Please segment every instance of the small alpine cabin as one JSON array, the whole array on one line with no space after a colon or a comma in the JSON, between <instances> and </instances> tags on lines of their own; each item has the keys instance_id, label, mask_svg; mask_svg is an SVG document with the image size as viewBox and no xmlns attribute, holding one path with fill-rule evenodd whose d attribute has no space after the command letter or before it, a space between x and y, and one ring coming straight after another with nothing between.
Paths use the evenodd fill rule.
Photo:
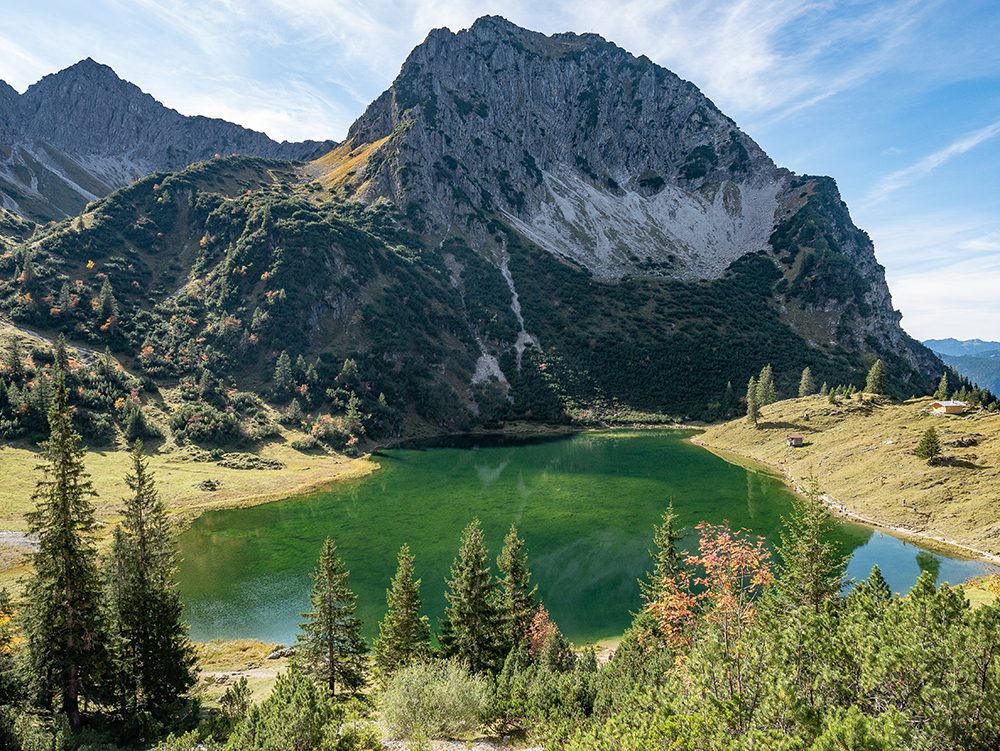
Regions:
<instances>
[{"instance_id":1,"label":"small alpine cabin","mask_svg":"<svg viewBox=\"0 0 1000 751\"><path fill-rule=\"evenodd\" d=\"M963 413L968 409L968 405L963 402L955 400L947 400L943 401L934 401L929 406L933 413L938 415L955 414L959 414Z\"/></svg>"}]
</instances>

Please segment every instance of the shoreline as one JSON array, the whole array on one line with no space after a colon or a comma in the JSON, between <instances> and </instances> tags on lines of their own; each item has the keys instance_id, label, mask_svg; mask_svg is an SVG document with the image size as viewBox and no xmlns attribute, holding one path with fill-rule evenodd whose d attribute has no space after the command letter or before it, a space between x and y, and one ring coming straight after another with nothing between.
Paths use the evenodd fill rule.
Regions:
<instances>
[{"instance_id":1,"label":"shoreline","mask_svg":"<svg viewBox=\"0 0 1000 751\"><path fill-rule=\"evenodd\" d=\"M970 560L976 560L996 566L1000 566L1000 556L956 541L943 534L937 535L921 532L891 524L850 510L847 504L825 492L819 496L830 510L835 519L854 522L886 532L899 539L909 539L932 542L935 548L954 549ZM700 439L705 433L687 439L693 444L710 451L726 461L730 461L725 455L727 454L749 463L758 465L767 470L769 474L778 477L797 494L805 496L806 491L800 482L794 478L789 467L764 461L757 457L749 456L732 448L710 444ZM741 462L730 462L744 466Z\"/></svg>"}]
</instances>

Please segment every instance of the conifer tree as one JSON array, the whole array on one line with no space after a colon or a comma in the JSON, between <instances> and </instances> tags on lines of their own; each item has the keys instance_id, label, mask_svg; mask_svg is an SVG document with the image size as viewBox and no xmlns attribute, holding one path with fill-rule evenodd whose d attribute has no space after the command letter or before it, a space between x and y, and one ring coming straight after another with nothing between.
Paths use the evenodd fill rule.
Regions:
<instances>
[{"instance_id":1,"label":"conifer tree","mask_svg":"<svg viewBox=\"0 0 1000 751\"><path fill-rule=\"evenodd\" d=\"M12 383L19 381L25 376L25 355L18 335L11 335L6 342L7 346L4 359L4 364L9 374L12 378Z\"/></svg>"},{"instance_id":2,"label":"conifer tree","mask_svg":"<svg viewBox=\"0 0 1000 751\"><path fill-rule=\"evenodd\" d=\"M793 498L791 515L783 520L785 524L775 551L780 562L777 567L777 587L782 599L794 607L809 607L819 614L825 602L838 599L845 584L844 577L849 556L839 553L837 545L828 538L836 525L832 516L822 500L816 479L810 478L811 485L805 496Z\"/></svg>"},{"instance_id":3,"label":"conifer tree","mask_svg":"<svg viewBox=\"0 0 1000 751\"><path fill-rule=\"evenodd\" d=\"M799 386L799 397L803 397L810 396L816 393L816 385L815 380L812 375L810 367L806 366L803 370Z\"/></svg>"},{"instance_id":4,"label":"conifer tree","mask_svg":"<svg viewBox=\"0 0 1000 751\"><path fill-rule=\"evenodd\" d=\"M107 575L107 586L115 700L124 711L143 711L158 715L194 684L194 653L182 616L182 606L175 584L176 553L164 506L159 497L139 440L130 453L131 471L124 479L132 494L124 499L122 523L115 531Z\"/></svg>"},{"instance_id":5,"label":"conifer tree","mask_svg":"<svg viewBox=\"0 0 1000 751\"><path fill-rule=\"evenodd\" d=\"M914 452L917 457L928 460L930 464L941 452L940 442L935 428L932 426L925 431Z\"/></svg>"},{"instance_id":6,"label":"conifer tree","mask_svg":"<svg viewBox=\"0 0 1000 751\"><path fill-rule=\"evenodd\" d=\"M119 312L118 304L113 292L109 279L105 277L97 299L97 317L102 323L113 316L117 316Z\"/></svg>"},{"instance_id":7,"label":"conifer tree","mask_svg":"<svg viewBox=\"0 0 1000 751\"><path fill-rule=\"evenodd\" d=\"M867 376L865 390L866 392L874 394L882 394L885 389L886 375L885 367L881 359L877 359L870 369Z\"/></svg>"},{"instance_id":8,"label":"conifer tree","mask_svg":"<svg viewBox=\"0 0 1000 751\"><path fill-rule=\"evenodd\" d=\"M57 339L55 350L55 363L59 370L65 373L69 371L69 357L64 333L60 333Z\"/></svg>"},{"instance_id":9,"label":"conifer tree","mask_svg":"<svg viewBox=\"0 0 1000 751\"><path fill-rule=\"evenodd\" d=\"M759 408L773 403L777 400L776 391L773 379L773 373L771 365L769 364L763 367L757 379L757 403Z\"/></svg>"},{"instance_id":10,"label":"conifer tree","mask_svg":"<svg viewBox=\"0 0 1000 751\"><path fill-rule=\"evenodd\" d=\"M491 575L488 552L485 547L478 518L472 521L463 532L459 556L454 560L451 570L452 579L446 582L449 588L445 595L448 602L439 637L443 656L460 658L466 661L473 672L480 673L489 671L496 672L501 668L504 656L500 654L501 616L494 603L494 592L497 586Z\"/></svg>"},{"instance_id":11,"label":"conifer tree","mask_svg":"<svg viewBox=\"0 0 1000 751\"><path fill-rule=\"evenodd\" d=\"M949 395L949 388L947 372L942 375L937 388L933 395L933 398L939 400L947 400Z\"/></svg>"},{"instance_id":12,"label":"conifer tree","mask_svg":"<svg viewBox=\"0 0 1000 751\"><path fill-rule=\"evenodd\" d=\"M534 616L538 609L537 586L532 587L530 583L531 576L527 563L527 554L524 550L524 541L519 538L516 526L512 523L497 561L498 569L503 576L500 580L498 604L503 623L503 641L502 650L505 654L522 642Z\"/></svg>"},{"instance_id":13,"label":"conifer tree","mask_svg":"<svg viewBox=\"0 0 1000 751\"><path fill-rule=\"evenodd\" d=\"M729 418L733 415L736 404L736 398L731 381L728 381L721 402L721 410L723 417Z\"/></svg>"},{"instance_id":14,"label":"conifer tree","mask_svg":"<svg viewBox=\"0 0 1000 751\"><path fill-rule=\"evenodd\" d=\"M671 500L662 515L662 524L654 526L654 540L657 550L648 552L655 562L653 572L647 574L648 581L638 580L644 596L650 603L659 600L666 581L676 579L683 568L679 543L685 536L685 529L676 527L677 516Z\"/></svg>"},{"instance_id":15,"label":"conifer tree","mask_svg":"<svg viewBox=\"0 0 1000 751\"><path fill-rule=\"evenodd\" d=\"M820 395L825 396L829 395L829 388L827 382L823 382L823 383L820 390Z\"/></svg>"},{"instance_id":16,"label":"conifer tree","mask_svg":"<svg viewBox=\"0 0 1000 751\"><path fill-rule=\"evenodd\" d=\"M275 387L280 390L288 390L294 385L293 380L291 361L287 351L283 350L277 360L274 376Z\"/></svg>"},{"instance_id":17,"label":"conifer tree","mask_svg":"<svg viewBox=\"0 0 1000 751\"><path fill-rule=\"evenodd\" d=\"M336 696L338 687L352 693L362 689L365 683L362 663L367 647L361 635L362 622L355 616L356 599L348 584L349 573L337 555L333 541L327 537L314 575L314 585L310 595L311 611L300 614L308 620L300 626L296 659L304 670L329 687L330 691Z\"/></svg>"},{"instance_id":18,"label":"conifer tree","mask_svg":"<svg viewBox=\"0 0 1000 751\"><path fill-rule=\"evenodd\" d=\"M34 573L27 583L26 631L28 657L32 679L44 706L51 707L53 698L59 697L59 708L74 729L82 724L80 698L95 692L105 666L105 633L101 615L101 589L96 550L92 536L95 520L91 498L96 495L84 466L85 449L78 447L80 436L73 429L64 375L60 372L49 416L50 438L42 444L43 478L37 482L33 498L35 509L27 515L29 533L38 534L38 551L33 555Z\"/></svg>"},{"instance_id":19,"label":"conifer tree","mask_svg":"<svg viewBox=\"0 0 1000 751\"><path fill-rule=\"evenodd\" d=\"M387 593L388 610L380 626L380 635L375 639L373 647L375 662L381 677L387 678L400 669L414 662L426 659L430 651L430 631L427 616L421 616L420 579L414 581L413 557L410 553L408 545L404 544L399 551L397 572Z\"/></svg>"},{"instance_id":20,"label":"conifer tree","mask_svg":"<svg viewBox=\"0 0 1000 751\"><path fill-rule=\"evenodd\" d=\"M747 420L753 427L757 427L759 415L758 386L756 379L752 376L748 383L746 397Z\"/></svg>"}]
</instances>

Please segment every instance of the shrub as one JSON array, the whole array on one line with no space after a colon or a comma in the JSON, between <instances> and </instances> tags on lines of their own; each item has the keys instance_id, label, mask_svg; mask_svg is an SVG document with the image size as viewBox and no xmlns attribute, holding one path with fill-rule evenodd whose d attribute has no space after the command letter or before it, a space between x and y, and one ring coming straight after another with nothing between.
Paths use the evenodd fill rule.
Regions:
<instances>
[{"instance_id":1,"label":"shrub","mask_svg":"<svg viewBox=\"0 0 1000 751\"><path fill-rule=\"evenodd\" d=\"M406 738L450 738L471 733L478 729L489 695L487 679L471 675L463 663L451 660L429 663L417 663L401 670L392 677L380 698L382 716L391 736Z\"/></svg>"}]
</instances>

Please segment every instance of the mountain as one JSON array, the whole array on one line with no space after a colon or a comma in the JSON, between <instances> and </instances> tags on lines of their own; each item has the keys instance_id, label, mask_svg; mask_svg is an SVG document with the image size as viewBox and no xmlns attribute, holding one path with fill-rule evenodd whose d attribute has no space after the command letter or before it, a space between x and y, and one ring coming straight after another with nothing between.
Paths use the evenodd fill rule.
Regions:
<instances>
[{"instance_id":1,"label":"mountain","mask_svg":"<svg viewBox=\"0 0 1000 751\"><path fill-rule=\"evenodd\" d=\"M986 341L976 339L966 340L959 340L952 338L945 339L934 339L924 340L923 344L941 355L983 357L994 357L1000 350L1000 342Z\"/></svg>"},{"instance_id":2,"label":"mountain","mask_svg":"<svg viewBox=\"0 0 1000 751\"><path fill-rule=\"evenodd\" d=\"M177 430L221 441L267 435L251 391L287 408L323 441L502 425L511 420L599 422L609 414L647 413L643 419L714 419L735 414L747 380L770 363L781 395L794 395L806 365L819 383L863 385L872 362L883 359L895 394L930 393L946 366L902 330L869 237L854 225L833 180L781 170L691 83L594 35L541 35L488 16L462 32L435 30L410 55L396 80L351 127L346 142L306 165L242 156L203 160L175 173L156 173L89 205L81 216L48 226L0 257L0 307L13 318L100 349L109 346L146 377L147 388L169 387Z\"/></svg>"},{"instance_id":3,"label":"mountain","mask_svg":"<svg viewBox=\"0 0 1000 751\"><path fill-rule=\"evenodd\" d=\"M661 278L694 282L720 279L738 259L756 254L769 258L781 277L774 288L782 322L814 346L834 346L902 357L909 367L928 372L939 366L930 353L903 333L869 237L854 226L832 179L800 177L777 167L761 149L692 84L642 57L638 58L595 35L559 34L549 37L522 29L498 17L483 17L467 31L434 30L406 61L399 76L350 129L346 142L317 162L310 172L332 191L370 204L385 199L406 212L417 229L436 237L459 234L502 269L507 252L498 222L515 229L520 236L605 283L630 277Z\"/></svg>"},{"instance_id":4,"label":"mountain","mask_svg":"<svg viewBox=\"0 0 1000 751\"><path fill-rule=\"evenodd\" d=\"M970 381L982 388L988 389L994 394L1000 393L1000 342L986 341L976 339L968 340L959 340L951 338L937 340L932 339L922 342L928 347L940 355L944 362Z\"/></svg>"},{"instance_id":5,"label":"mountain","mask_svg":"<svg viewBox=\"0 0 1000 751\"><path fill-rule=\"evenodd\" d=\"M155 171L177 170L217 154L243 154L291 160L305 160L317 157L336 145L332 142L275 143L265 135L219 119L182 116L117 76L112 69L88 58L62 71L42 78L22 95L0 80L0 199L2 206L35 221L57 220L80 213L86 204Z\"/></svg>"}]
</instances>

